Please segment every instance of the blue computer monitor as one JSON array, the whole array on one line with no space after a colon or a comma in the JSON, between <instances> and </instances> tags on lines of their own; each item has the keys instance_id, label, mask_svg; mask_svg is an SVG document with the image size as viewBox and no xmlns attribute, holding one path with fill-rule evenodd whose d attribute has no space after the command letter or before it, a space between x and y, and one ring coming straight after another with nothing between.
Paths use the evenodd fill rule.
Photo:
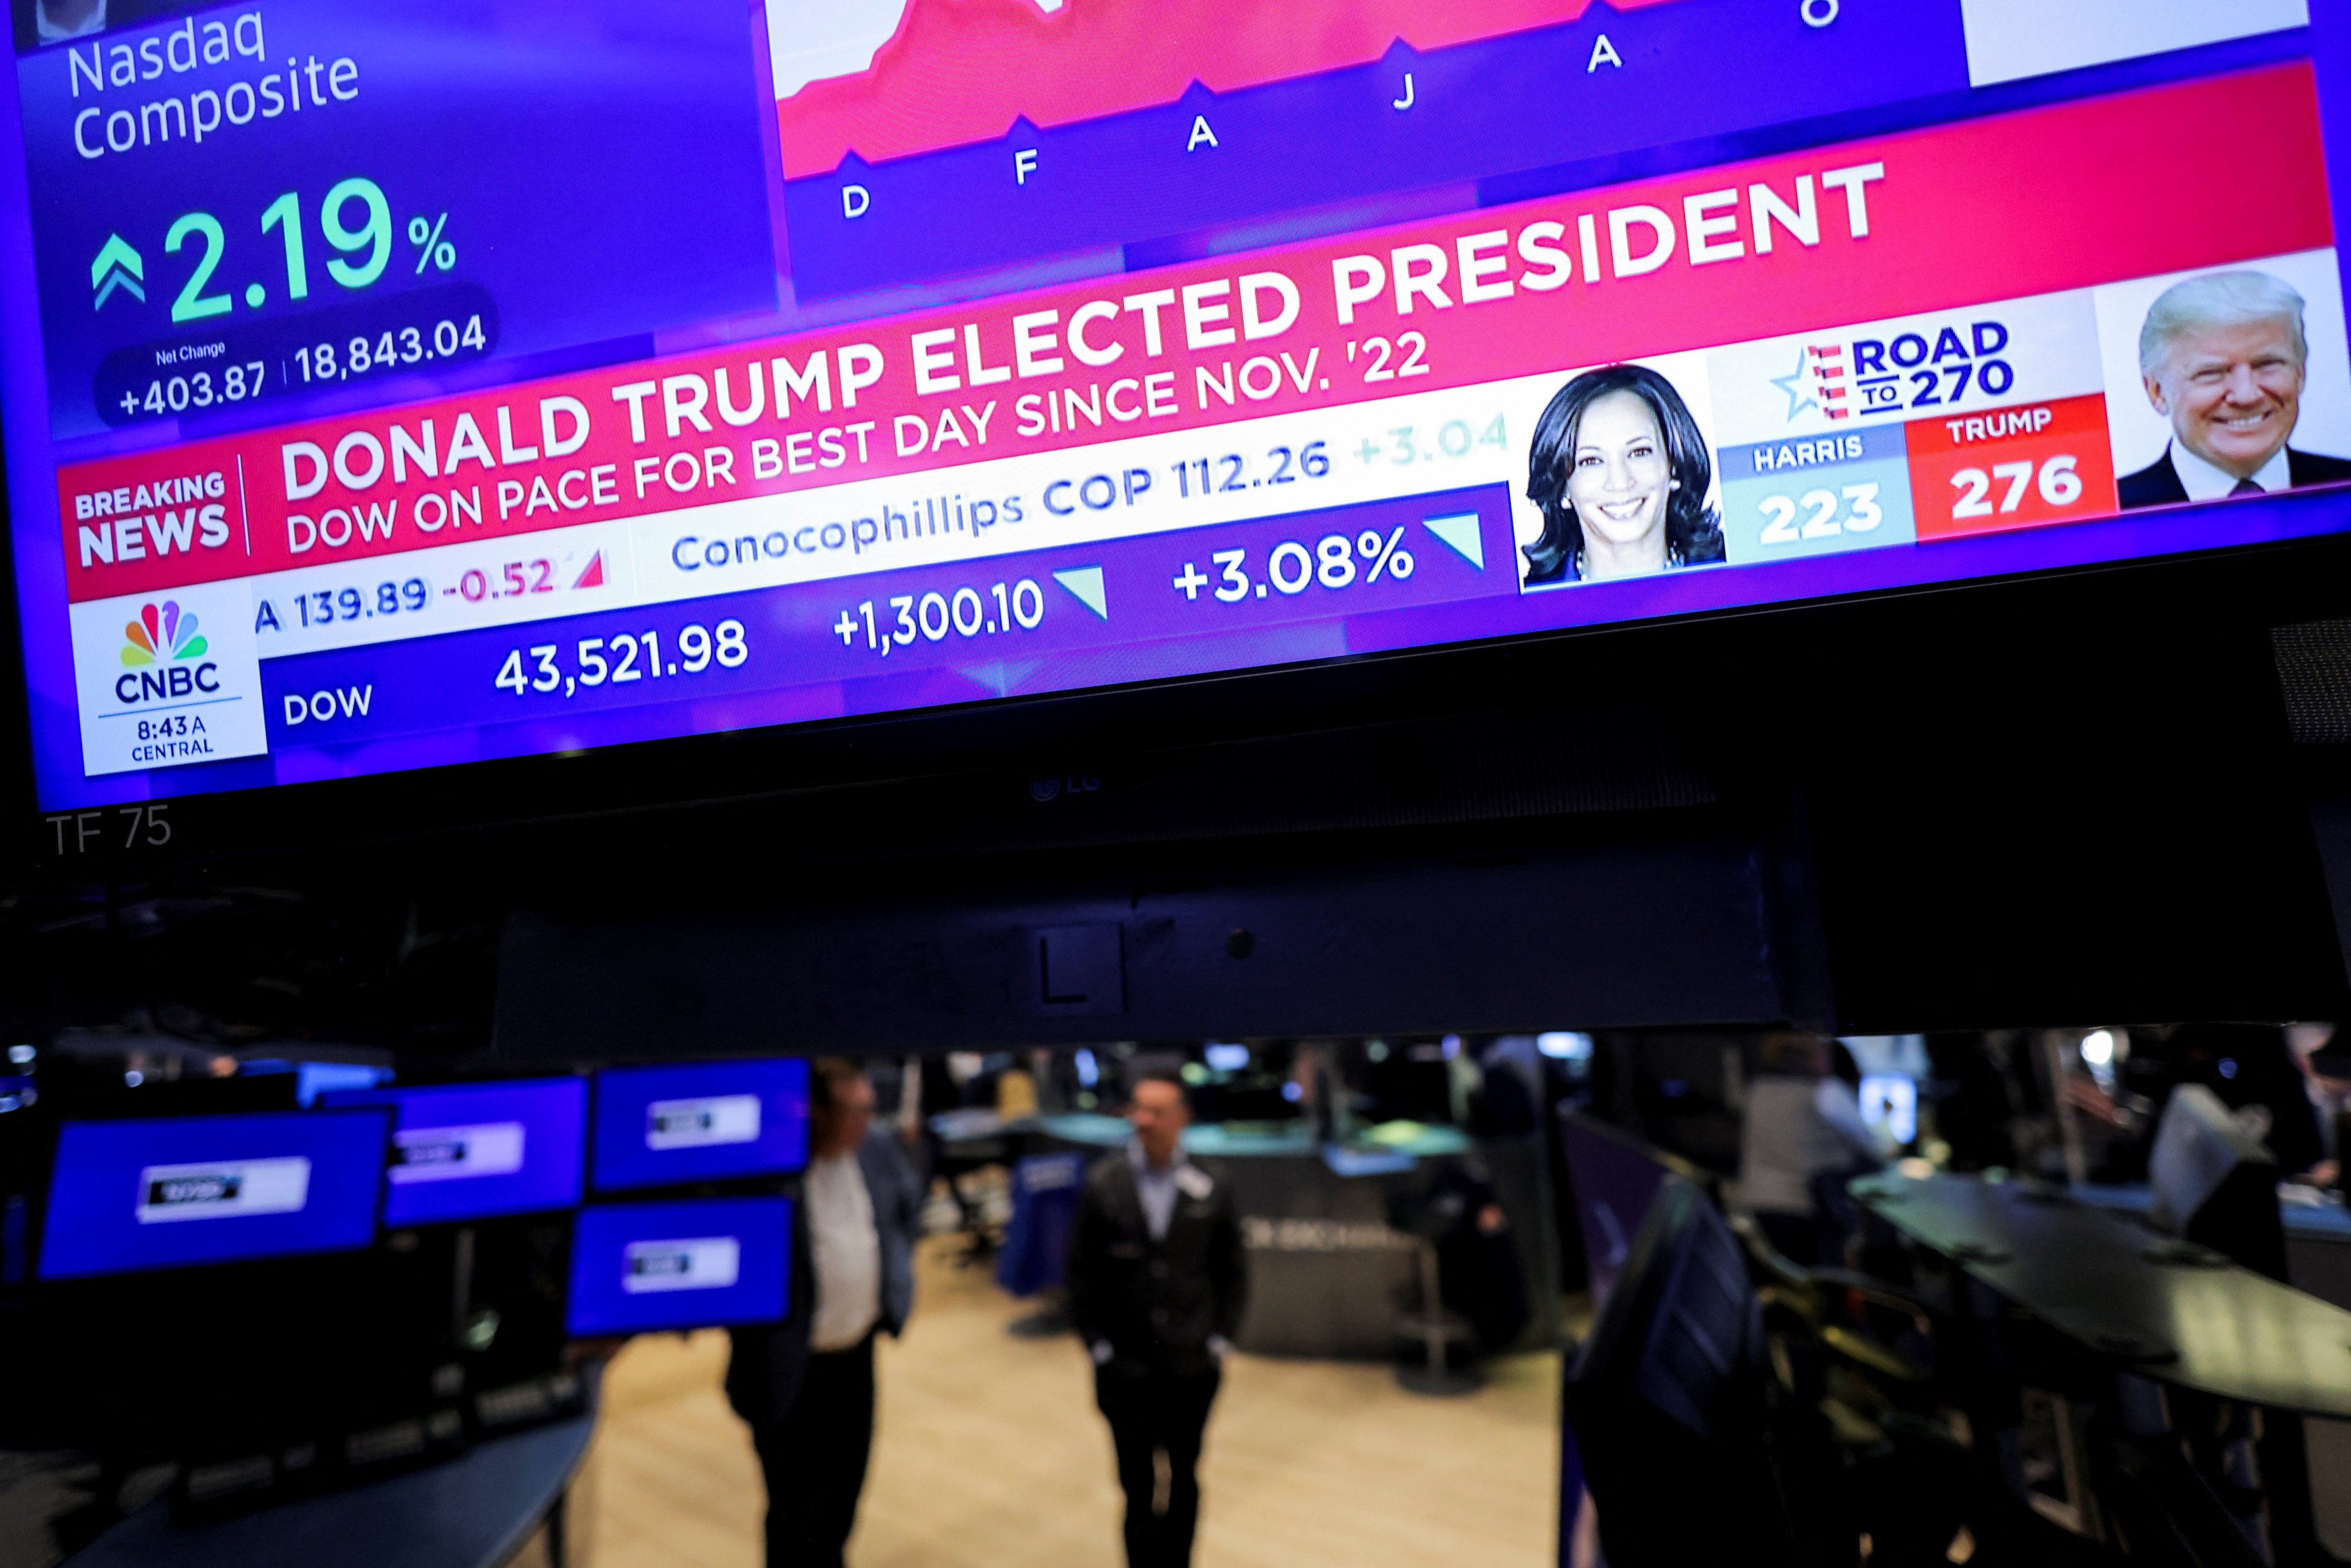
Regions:
<instances>
[{"instance_id":1,"label":"blue computer monitor","mask_svg":"<svg viewBox=\"0 0 2351 1568\"><path fill-rule=\"evenodd\" d=\"M810 1076L806 1060L792 1058L674 1066L607 1069L598 1073L592 1137L592 1181L598 1191L608 1191L792 1172L806 1164Z\"/></svg>"},{"instance_id":2,"label":"blue computer monitor","mask_svg":"<svg viewBox=\"0 0 2351 1568\"><path fill-rule=\"evenodd\" d=\"M383 1223L395 1227L463 1221L573 1207L581 1196L584 1166L587 1085L584 1078L568 1077L487 1083L327 1092L322 1100L329 1106L381 1105L394 1112Z\"/></svg>"},{"instance_id":3,"label":"blue computer monitor","mask_svg":"<svg viewBox=\"0 0 2351 1568\"><path fill-rule=\"evenodd\" d=\"M391 1114L373 1109L66 1123L61 1126L44 1221L37 1277L55 1280L365 1248L374 1239Z\"/></svg>"},{"instance_id":4,"label":"blue computer monitor","mask_svg":"<svg viewBox=\"0 0 2351 1568\"><path fill-rule=\"evenodd\" d=\"M1908 1145L1917 1134L1916 1081L1904 1074L1870 1074L1862 1078L1856 1092L1865 1123L1881 1131L1897 1145Z\"/></svg>"},{"instance_id":5,"label":"blue computer monitor","mask_svg":"<svg viewBox=\"0 0 2351 1568\"><path fill-rule=\"evenodd\" d=\"M577 1336L777 1322L788 1305L791 1200L778 1196L589 1207L578 1214L572 1252L567 1328Z\"/></svg>"}]
</instances>

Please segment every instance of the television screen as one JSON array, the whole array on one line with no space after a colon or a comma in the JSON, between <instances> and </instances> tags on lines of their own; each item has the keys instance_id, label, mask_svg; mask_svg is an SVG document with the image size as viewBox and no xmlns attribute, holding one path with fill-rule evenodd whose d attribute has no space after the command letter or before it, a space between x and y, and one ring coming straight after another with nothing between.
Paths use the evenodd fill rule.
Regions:
<instances>
[{"instance_id":1,"label":"television screen","mask_svg":"<svg viewBox=\"0 0 2351 1568\"><path fill-rule=\"evenodd\" d=\"M374 1239L390 1116L380 1108L335 1111L66 1123L61 1126L44 1218L37 1275L46 1281L365 1248Z\"/></svg>"},{"instance_id":2,"label":"television screen","mask_svg":"<svg viewBox=\"0 0 2351 1568\"><path fill-rule=\"evenodd\" d=\"M588 1207L578 1213L573 1244L566 1327L574 1335L611 1334L778 1321L788 1309L791 1202L779 1197Z\"/></svg>"},{"instance_id":3,"label":"television screen","mask_svg":"<svg viewBox=\"0 0 2351 1568\"><path fill-rule=\"evenodd\" d=\"M1559 1112L1559 1129L1580 1235L1583 1245L1589 1287L1596 1308L1605 1307L1664 1181L1681 1169L1679 1162L1628 1133L1571 1107Z\"/></svg>"},{"instance_id":4,"label":"television screen","mask_svg":"<svg viewBox=\"0 0 2351 1568\"><path fill-rule=\"evenodd\" d=\"M804 1059L777 1059L677 1066L606 1069L597 1074L592 1140L594 1186L604 1191L786 1173L799 1169L807 1162L810 1070Z\"/></svg>"},{"instance_id":5,"label":"television screen","mask_svg":"<svg viewBox=\"0 0 2351 1568\"><path fill-rule=\"evenodd\" d=\"M390 1227L428 1224L569 1207L580 1198L584 1166L587 1083L579 1077L519 1082L362 1091L329 1091L323 1098L329 1106L384 1105L395 1111L383 1222Z\"/></svg>"},{"instance_id":6,"label":"television screen","mask_svg":"<svg viewBox=\"0 0 2351 1568\"><path fill-rule=\"evenodd\" d=\"M1917 1135L1917 1088L1916 1081L1903 1073L1865 1074L1858 1087L1857 1097L1864 1121L1896 1146L1907 1146Z\"/></svg>"},{"instance_id":7,"label":"television screen","mask_svg":"<svg viewBox=\"0 0 2351 1568\"><path fill-rule=\"evenodd\" d=\"M2351 499L2245 504L2351 479L2351 371L2326 151L2343 166L2351 39L2312 27L2308 0L2148 7L2140 0L894 0L845 6L732 0L10 0L16 70L0 75L0 424L39 803L53 811L997 700L2274 541L2351 530Z\"/></svg>"}]
</instances>

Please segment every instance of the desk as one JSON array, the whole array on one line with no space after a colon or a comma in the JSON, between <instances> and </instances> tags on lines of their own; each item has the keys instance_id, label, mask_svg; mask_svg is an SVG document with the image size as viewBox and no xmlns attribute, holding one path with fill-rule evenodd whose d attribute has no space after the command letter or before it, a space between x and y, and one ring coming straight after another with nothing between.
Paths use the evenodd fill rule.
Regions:
<instances>
[{"instance_id":1,"label":"desk","mask_svg":"<svg viewBox=\"0 0 2351 1568\"><path fill-rule=\"evenodd\" d=\"M930 1129L946 1143L997 1140L1040 1141L1100 1151L1123 1147L1134 1134L1125 1119L1092 1112L1007 1119L987 1109L968 1109L935 1113L929 1121ZM1186 1130L1182 1140L1187 1154L1211 1158L1315 1155L1320 1150L1311 1125L1301 1119L1278 1123L1196 1124ZM1413 1159L1465 1155L1472 1145L1466 1134L1450 1126L1412 1126L1397 1135L1367 1137L1348 1147L1348 1153L1400 1155Z\"/></svg>"},{"instance_id":2,"label":"desk","mask_svg":"<svg viewBox=\"0 0 2351 1568\"><path fill-rule=\"evenodd\" d=\"M362 1486L290 1502L225 1521L185 1528L173 1527L164 1502L134 1512L63 1563L60 1568L497 1568L513 1558L561 1504L590 1444L596 1416L592 1413L479 1444L454 1460Z\"/></svg>"},{"instance_id":3,"label":"desk","mask_svg":"<svg viewBox=\"0 0 2351 1568\"><path fill-rule=\"evenodd\" d=\"M2351 1215L2335 1201L2304 1202L2284 1199L2280 1206L2285 1239L2288 1282L2294 1288L2351 1310ZM2146 1216L2152 1208L2152 1194L2145 1185L2112 1186L2093 1184L2071 1190L2085 1202L2125 1213Z\"/></svg>"},{"instance_id":4,"label":"desk","mask_svg":"<svg viewBox=\"0 0 2351 1568\"><path fill-rule=\"evenodd\" d=\"M2212 1267L2152 1261L2147 1255L2162 1239L2122 1216L2075 1201L2058 1189L1940 1175L1915 1180L1889 1173L1858 1179L1850 1189L1869 1212L1915 1243L1957 1263L1968 1275L2067 1337L2152 1378L2231 1400L2312 1415L2351 1418L2351 1312L2233 1265Z\"/></svg>"}]
</instances>

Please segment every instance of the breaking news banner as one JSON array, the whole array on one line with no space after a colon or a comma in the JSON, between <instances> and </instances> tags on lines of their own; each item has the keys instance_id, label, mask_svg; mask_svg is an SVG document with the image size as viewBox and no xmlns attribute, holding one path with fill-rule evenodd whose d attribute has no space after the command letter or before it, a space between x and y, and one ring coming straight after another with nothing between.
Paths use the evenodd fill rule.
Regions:
<instances>
[{"instance_id":1,"label":"breaking news banner","mask_svg":"<svg viewBox=\"0 0 2351 1568\"><path fill-rule=\"evenodd\" d=\"M1350 616L1454 604L1551 603L1606 578L1718 570L2113 516L2120 506L2205 498L2219 458L2275 438L2279 485L2328 482L2351 445L2351 387L2312 82L2298 65L1934 129L933 313L183 445L64 470L58 496L91 773L169 762L121 741L118 711L184 700L120 690L125 630L164 601L243 637L213 676L254 715L187 761L514 720L521 705L700 704L698 719L763 723L1035 688L1344 653ZM2252 422L2197 385L2191 361L2215 332L2287 319L2288 396ZM2145 163L2159 156L2170 181L2234 192L2227 222L2189 225L2143 202ZM1054 659L1032 685L974 685L975 638ZM2182 120L2254 127L2267 156L2257 164L2168 134ZM1098 650L1182 643L1188 652L1116 664Z\"/></svg>"}]
</instances>

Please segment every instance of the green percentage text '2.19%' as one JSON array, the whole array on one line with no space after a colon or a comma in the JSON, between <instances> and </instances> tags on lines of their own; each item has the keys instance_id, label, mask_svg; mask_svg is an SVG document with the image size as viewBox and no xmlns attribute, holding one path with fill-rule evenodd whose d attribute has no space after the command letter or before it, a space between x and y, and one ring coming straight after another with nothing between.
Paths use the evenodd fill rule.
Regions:
<instances>
[{"instance_id":1,"label":"green percentage text '2.19%'","mask_svg":"<svg viewBox=\"0 0 2351 1568\"><path fill-rule=\"evenodd\" d=\"M316 207L316 231L335 253L324 264L332 283L350 290L361 290L380 279L392 257L396 236L390 203L376 182L354 175L333 185ZM198 211L177 217L164 235L163 251L172 256L194 252L193 267L171 304L171 320L176 325L228 316L235 307L230 291L211 291L230 249L226 230L213 214ZM284 295L290 300L304 300L310 293L309 242L301 193L290 191L277 197L259 214L258 233L274 239L282 254ZM143 303L146 298L146 261L138 249L117 235L110 235L90 266L95 310L103 308L119 292ZM457 262L457 246L446 236L447 213L411 216L405 227L407 240L417 254L413 273L451 273ZM271 284L256 276L245 283L242 296L248 309L260 309L270 298Z\"/></svg>"}]
</instances>

